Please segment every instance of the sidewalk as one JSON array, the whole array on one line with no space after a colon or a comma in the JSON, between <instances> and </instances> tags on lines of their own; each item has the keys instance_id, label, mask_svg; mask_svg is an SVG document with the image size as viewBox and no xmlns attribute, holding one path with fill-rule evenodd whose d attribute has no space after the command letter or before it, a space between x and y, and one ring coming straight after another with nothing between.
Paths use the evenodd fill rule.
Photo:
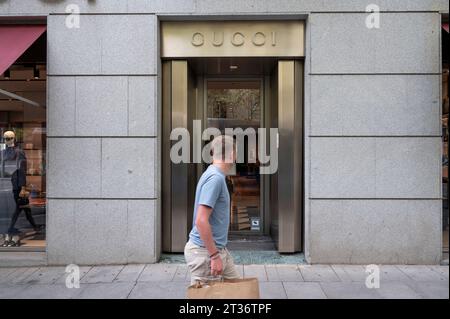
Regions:
<instances>
[{"instance_id":1,"label":"sidewalk","mask_svg":"<svg viewBox=\"0 0 450 319\"><path fill-rule=\"evenodd\" d=\"M237 265L239 272L246 277L259 277L261 297L266 299L287 298L301 299L314 298L449 298L449 266L394 266L388 265L380 267L380 289L368 289L365 285L366 274L364 266L350 265L311 265L279 264L277 265ZM109 266L80 267L81 277L80 288L68 289L65 285L66 274L65 267L0 268L0 299L11 298L154 298L185 298L186 289L189 284L189 276L185 264L175 264L159 263L144 265Z\"/></svg>"}]
</instances>

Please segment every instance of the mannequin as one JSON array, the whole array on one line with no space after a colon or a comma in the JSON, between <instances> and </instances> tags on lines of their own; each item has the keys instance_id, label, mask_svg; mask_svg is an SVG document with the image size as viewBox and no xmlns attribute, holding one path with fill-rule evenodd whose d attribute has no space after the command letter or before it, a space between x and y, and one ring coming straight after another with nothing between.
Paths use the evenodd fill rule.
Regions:
<instances>
[{"instance_id":1,"label":"mannequin","mask_svg":"<svg viewBox=\"0 0 450 319\"><path fill-rule=\"evenodd\" d=\"M39 230L39 226L35 222L32 216L30 206L22 206L18 203L20 198L28 197L29 193L26 189L26 165L27 165L25 153L15 145L15 133L12 131L6 131L3 136L5 141L6 147L2 152L2 156L3 162L1 163L3 171L11 176L11 179L13 195L16 205L15 211L13 215L9 226L8 233L10 235L20 233L20 231L14 227L22 210L24 210L27 219L33 228L35 230Z\"/></svg>"}]
</instances>

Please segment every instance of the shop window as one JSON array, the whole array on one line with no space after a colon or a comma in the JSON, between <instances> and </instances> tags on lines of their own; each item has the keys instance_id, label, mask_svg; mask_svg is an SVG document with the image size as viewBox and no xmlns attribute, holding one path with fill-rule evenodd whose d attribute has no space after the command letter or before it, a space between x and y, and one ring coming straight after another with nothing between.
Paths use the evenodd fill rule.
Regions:
<instances>
[{"instance_id":1,"label":"shop window","mask_svg":"<svg viewBox=\"0 0 450 319\"><path fill-rule=\"evenodd\" d=\"M46 34L42 33L0 76L0 250L28 249L35 250L45 250L46 192Z\"/></svg>"}]
</instances>

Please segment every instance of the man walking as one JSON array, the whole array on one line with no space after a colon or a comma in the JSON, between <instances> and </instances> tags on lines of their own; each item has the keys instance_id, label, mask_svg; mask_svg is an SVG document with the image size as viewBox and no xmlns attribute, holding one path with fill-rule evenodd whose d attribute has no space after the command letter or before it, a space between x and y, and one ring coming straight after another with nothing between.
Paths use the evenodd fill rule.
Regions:
<instances>
[{"instance_id":1,"label":"man walking","mask_svg":"<svg viewBox=\"0 0 450 319\"><path fill-rule=\"evenodd\" d=\"M226 174L230 172L233 167L235 159L235 147L233 138L230 136L219 135L211 143L211 148L213 152L213 162L202 175L197 185L195 198L193 222L193 227L189 235L189 241L186 243L184 251L185 257L191 276L191 285L197 281L206 282L210 276L221 276L225 279L235 279L241 277L235 268L232 256L226 248L230 218L230 198L225 179Z\"/></svg>"}]
</instances>

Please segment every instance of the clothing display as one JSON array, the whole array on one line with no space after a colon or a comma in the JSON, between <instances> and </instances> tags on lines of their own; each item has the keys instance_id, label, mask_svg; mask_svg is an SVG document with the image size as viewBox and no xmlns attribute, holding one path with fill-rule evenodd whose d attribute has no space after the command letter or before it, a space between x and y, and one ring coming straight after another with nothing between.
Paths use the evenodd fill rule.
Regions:
<instances>
[{"instance_id":1,"label":"clothing display","mask_svg":"<svg viewBox=\"0 0 450 319\"><path fill-rule=\"evenodd\" d=\"M3 172L3 176L10 176L11 180L13 197L16 204L15 210L8 229L8 234L14 234L19 233L19 230L14 227L22 211L23 210L28 221L35 231L39 229L33 218L29 204L28 196L21 194L22 190L26 185L26 172L27 160L24 152L16 146L8 146L2 151L1 162L2 160L1 167Z\"/></svg>"}]
</instances>

